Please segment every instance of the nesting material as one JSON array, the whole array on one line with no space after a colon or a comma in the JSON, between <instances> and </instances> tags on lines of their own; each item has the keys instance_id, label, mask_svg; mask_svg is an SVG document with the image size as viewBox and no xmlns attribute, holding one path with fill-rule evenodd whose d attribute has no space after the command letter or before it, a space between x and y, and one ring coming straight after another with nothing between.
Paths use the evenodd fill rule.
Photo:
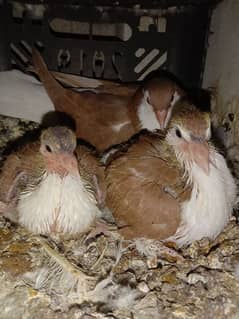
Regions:
<instances>
[{"instance_id":1,"label":"nesting material","mask_svg":"<svg viewBox=\"0 0 239 319\"><path fill-rule=\"evenodd\" d=\"M239 314L238 308L239 302L238 291L239 287L238 272L239 254L238 256L239 235L238 226L233 219L222 233L213 241L205 239L195 242L187 248L176 250L172 247L165 250L159 241L123 241L114 230L111 236L106 237L102 235L86 241L87 234L74 240L50 240L44 237L39 241L24 229L14 225L0 217L0 247L1 251L0 262L0 311L2 318L7 319L31 318L38 319L57 319L88 318L145 319L206 318L213 319L236 318ZM7 140L15 138L24 132L28 126L25 121L9 118L1 117L0 126L0 132L5 132L0 146L5 147Z\"/></svg>"}]
</instances>

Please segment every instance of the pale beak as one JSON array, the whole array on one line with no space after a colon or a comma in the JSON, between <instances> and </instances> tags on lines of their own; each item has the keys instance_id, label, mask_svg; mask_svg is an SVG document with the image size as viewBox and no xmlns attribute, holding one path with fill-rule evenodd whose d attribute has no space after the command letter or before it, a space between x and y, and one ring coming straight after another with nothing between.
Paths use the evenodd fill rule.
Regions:
<instances>
[{"instance_id":1,"label":"pale beak","mask_svg":"<svg viewBox=\"0 0 239 319\"><path fill-rule=\"evenodd\" d=\"M78 163L76 157L75 158L74 154L66 153L63 152L58 155L59 156L59 160L60 164L63 169L64 172L64 169L66 174L69 173L74 175L78 173Z\"/></svg>"},{"instance_id":2,"label":"pale beak","mask_svg":"<svg viewBox=\"0 0 239 319\"><path fill-rule=\"evenodd\" d=\"M57 153L52 153L45 155L46 162L47 164L47 168L48 172L59 174L62 178L63 177L69 174L73 175L77 175L78 173L78 165L77 160L74 155L69 153L63 152L59 152Z\"/></svg>"},{"instance_id":3,"label":"pale beak","mask_svg":"<svg viewBox=\"0 0 239 319\"><path fill-rule=\"evenodd\" d=\"M159 122L161 130L162 129L166 128L165 127L165 124L168 112L168 110L166 109L162 109L164 110L156 110L156 116Z\"/></svg>"},{"instance_id":4,"label":"pale beak","mask_svg":"<svg viewBox=\"0 0 239 319\"><path fill-rule=\"evenodd\" d=\"M209 174L209 166L210 162L209 157L209 146L207 142L205 141L189 141L191 142L187 142L188 153L189 159L196 163L208 176Z\"/></svg>"}]
</instances>

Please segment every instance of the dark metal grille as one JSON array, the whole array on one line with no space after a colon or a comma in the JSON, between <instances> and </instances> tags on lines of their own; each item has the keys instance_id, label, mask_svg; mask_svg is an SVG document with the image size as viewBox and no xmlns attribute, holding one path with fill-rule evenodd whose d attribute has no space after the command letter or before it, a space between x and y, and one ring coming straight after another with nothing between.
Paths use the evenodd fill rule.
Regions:
<instances>
[{"instance_id":1,"label":"dark metal grille","mask_svg":"<svg viewBox=\"0 0 239 319\"><path fill-rule=\"evenodd\" d=\"M26 67L30 62L30 46L35 45L41 46L44 57L50 69L92 77L111 79L119 79L123 81L142 80L150 71L161 68L172 72L188 86L199 86L201 82L210 18L213 5L218 1L195 0L187 1L102 1L54 1L48 0L43 3L38 1L19 1L17 8L10 4L6 3L0 8L2 15L1 24L4 24L4 31L0 35L3 39L1 50L0 63L7 65L6 55L11 47L11 61L21 67Z\"/></svg>"}]
</instances>

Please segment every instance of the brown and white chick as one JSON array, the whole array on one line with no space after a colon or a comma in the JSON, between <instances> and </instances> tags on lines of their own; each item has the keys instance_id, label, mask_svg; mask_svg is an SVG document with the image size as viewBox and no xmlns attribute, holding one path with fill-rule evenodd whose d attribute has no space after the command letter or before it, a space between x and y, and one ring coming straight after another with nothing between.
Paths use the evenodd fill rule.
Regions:
<instances>
[{"instance_id":1,"label":"brown and white chick","mask_svg":"<svg viewBox=\"0 0 239 319\"><path fill-rule=\"evenodd\" d=\"M118 224L120 233L126 238L136 238L143 237L153 239L173 240L180 246L191 243L204 237L215 238L222 230L229 220L236 197L236 185L224 158L209 141L210 137L210 119L208 113L202 113L186 101L180 107L175 109L166 134L143 132L127 149L122 151L111 160L106 169L107 205L112 212Z\"/></svg>"},{"instance_id":2,"label":"brown and white chick","mask_svg":"<svg viewBox=\"0 0 239 319\"><path fill-rule=\"evenodd\" d=\"M135 129L135 133L139 132L141 128L142 129L148 129L149 131L153 131L157 129L163 130L167 127L172 114L172 111L177 101L178 101L187 94L173 81L165 77L156 77L148 80L141 86L137 89L135 93L132 97L128 106L128 108L132 124Z\"/></svg>"},{"instance_id":3,"label":"brown and white chick","mask_svg":"<svg viewBox=\"0 0 239 319\"><path fill-rule=\"evenodd\" d=\"M127 95L106 93L96 93L89 91L77 92L73 90L65 88L59 84L48 70L46 65L38 51L33 48L33 61L34 67L57 111L66 113L74 119L76 124L76 136L87 141L99 151L103 151L114 145L127 141L132 136L142 129L154 130L157 129L164 129L167 125L170 118L173 106L180 97L185 94L183 90L176 85L173 81L165 78L155 79L151 79L141 86L132 94Z\"/></svg>"},{"instance_id":4,"label":"brown and white chick","mask_svg":"<svg viewBox=\"0 0 239 319\"><path fill-rule=\"evenodd\" d=\"M56 234L60 233L64 234L73 235L86 231L93 222L99 212L97 200L97 194L100 183L95 183L94 177L98 171L97 163L92 160L93 169L87 169L86 161L89 160L90 155L81 148L76 150L76 135L69 129L65 127L56 126L43 130L39 140L27 144L8 156L3 165L0 177L0 197L2 212L5 216L18 222L29 230L35 233L46 234Z\"/></svg>"}]
</instances>

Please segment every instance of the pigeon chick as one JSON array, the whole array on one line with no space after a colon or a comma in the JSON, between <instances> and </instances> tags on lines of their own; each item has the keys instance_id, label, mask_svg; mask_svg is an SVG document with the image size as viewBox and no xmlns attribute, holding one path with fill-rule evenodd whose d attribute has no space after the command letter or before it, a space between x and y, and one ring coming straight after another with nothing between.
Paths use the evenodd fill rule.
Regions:
<instances>
[{"instance_id":1,"label":"pigeon chick","mask_svg":"<svg viewBox=\"0 0 239 319\"><path fill-rule=\"evenodd\" d=\"M220 233L228 221L236 199L236 185L224 158L209 141L210 137L210 119L208 113L201 112L188 102L184 101L179 108L174 109L167 133L142 133L128 148L113 156L106 169L106 180L107 194L106 203L117 221L120 233L126 238L130 239L143 237L153 239L173 240L180 246L205 237L214 238Z\"/></svg>"},{"instance_id":2,"label":"pigeon chick","mask_svg":"<svg viewBox=\"0 0 239 319\"><path fill-rule=\"evenodd\" d=\"M62 234L74 235L86 231L92 223L99 212L97 200L96 190L99 184L93 182L95 173L91 174L89 169L85 169L85 160L81 154L87 151L77 148L77 153L81 155L81 159L78 164L78 159L74 153L76 149L76 138L74 133L66 127L56 126L42 131L40 139L35 142L29 143L20 148L15 152L8 156L2 168L0 179L0 197L2 212L5 216L17 222L31 231L35 233L47 234L64 233ZM87 158L89 159L90 155L87 152Z\"/></svg>"}]
</instances>

